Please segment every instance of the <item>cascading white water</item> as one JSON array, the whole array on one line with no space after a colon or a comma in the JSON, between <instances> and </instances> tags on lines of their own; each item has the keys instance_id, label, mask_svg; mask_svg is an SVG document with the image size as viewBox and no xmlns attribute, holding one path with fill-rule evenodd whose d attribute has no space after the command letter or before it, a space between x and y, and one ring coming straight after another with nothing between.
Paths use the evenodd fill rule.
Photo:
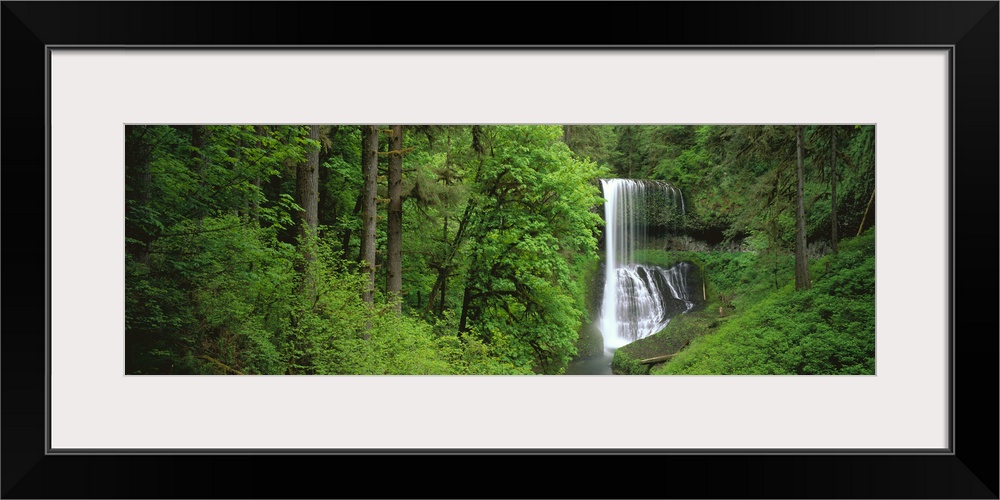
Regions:
<instances>
[{"instance_id":1,"label":"cascading white water","mask_svg":"<svg viewBox=\"0 0 1000 500\"><path fill-rule=\"evenodd\" d=\"M684 212L683 193L666 183L625 179L602 179L605 200L605 277L600 325L606 348L616 348L662 330L675 314L691 310L695 306L688 293L687 275L691 264L681 263L668 269L635 263L635 250L648 248L648 236L649 202L659 198Z\"/></svg>"},{"instance_id":2,"label":"cascading white water","mask_svg":"<svg viewBox=\"0 0 1000 500\"><path fill-rule=\"evenodd\" d=\"M640 339L663 329L676 314L689 311L696 305L689 297L687 279L689 264L684 261L666 270L660 267L631 264L618 268L616 275L617 282L615 302L617 303L616 311L617 335L621 344ZM618 347L621 345L610 345L607 347Z\"/></svg>"}]
</instances>

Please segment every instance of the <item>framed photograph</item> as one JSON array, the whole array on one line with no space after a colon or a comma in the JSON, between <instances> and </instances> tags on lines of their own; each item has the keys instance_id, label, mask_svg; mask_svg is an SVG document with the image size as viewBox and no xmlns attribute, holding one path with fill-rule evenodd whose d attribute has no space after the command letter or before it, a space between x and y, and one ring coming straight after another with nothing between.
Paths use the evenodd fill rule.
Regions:
<instances>
[{"instance_id":1,"label":"framed photograph","mask_svg":"<svg viewBox=\"0 0 1000 500\"><path fill-rule=\"evenodd\" d=\"M286 478L312 460L354 476L370 469L393 470L388 486L349 486L332 496L478 496L425 478L439 469L452 476L504 474L490 496L887 497L998 498L996 435L995 420L996 321L990 308L996 293L991 230L996 229L998 2L842 3L657 3L572 6L616 40L566 33L566 44L486 40L471 18L462 44L440 43L442 5L335 4L326 18L315 3L3 3L7 193L8 253L46 272L40 285L7 298L8 319L45 318L9 325L4 339L4 497L300 497ZM371 238L361 220L393 217L392 168L401 168L406 222L397 240ZM537 491L513 477L563 459L587 478L561 478ZM297 183L313 164L323 193L344 198L312 209ZM468 10L544 32L552 25L483 3ZM663 226L710 233L712 217L728 217L725 237L669 237ZM197 481L205 469L243 474L253 460L254 482ZM582 355L587 309L605 355ZM391 284L393 244L402 246L402 293ZM617 472L601 484L587 472L599 459ZM629 140L644 151L635 172L625 166ZM831 257L839 228L849 226L839 261ZM597 257L618 254L620 265L597 272ZM370 276L337 266L373 260ZM596 280L567 285L587 270L592 253ZM839 327L798 332L817 317ZM590 359L605 376L577 376ZM576 202L589 217L563 223ZM686 322L717 333L675 333ZM774 270L705 274L712 268ZM309 243L313 229L329 244ZM754 358L765 342L772 357Z\"/></svg>"}]
</instances>

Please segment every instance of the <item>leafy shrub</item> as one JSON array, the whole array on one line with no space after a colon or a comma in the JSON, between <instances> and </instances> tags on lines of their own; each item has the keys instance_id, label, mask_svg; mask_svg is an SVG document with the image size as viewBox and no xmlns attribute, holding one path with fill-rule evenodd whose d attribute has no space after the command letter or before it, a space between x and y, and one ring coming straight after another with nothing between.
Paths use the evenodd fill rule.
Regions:
<instances>
[{"instance_id":1,"label":"leafy shrub","mask_svg":"<svg viewBox=\"0 0 1000 500\"><path fill-rule=\"evenodd\" d=\"M654 374L875 374L875 246L874 231L870 230L866 235L842 243L838 256L829 255L811 264L813 288L796 291L791 284L757 302L744 313L729 320L715 332L694 339L689 347L666 364L653 370Z\"/></svg>"}]
</instances>

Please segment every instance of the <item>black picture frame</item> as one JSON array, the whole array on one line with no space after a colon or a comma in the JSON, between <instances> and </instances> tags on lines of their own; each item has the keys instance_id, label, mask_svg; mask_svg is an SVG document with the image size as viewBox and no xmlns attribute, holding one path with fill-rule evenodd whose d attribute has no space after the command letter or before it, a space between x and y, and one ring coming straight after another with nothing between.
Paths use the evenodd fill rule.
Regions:
<instances>
[{"instance_id":1,"label":"black picture frame","mask_svg":"<svg viewBox=\"0 0 1000 500\"><path fill-rule=\"evenodd\" d=\"M4 498L196 498L417 497L742 498L998 498L996 259L998 154L1000 2L673 2L555 3L543 10L538 3L522 3L118 2L2 2L3 134L2 164L7 178L3 220L9 236L2 249L10 269L30 269L29 276L9 283L4 298L2 349L2 494ZM952 424L950 452L929 454L863 453L702 453L680 454L622 453L604 454L515 452L304 454L48 454L46 436L48 232L43 214L47 214L47 51L49 46L416 46L511 46L683 47L951 47L953 85L951 207ZM380 479L373 483L360 479L370 470ZM609 469L622 472L618 477L600 477ZM547 12L567 12L566 19L552 18ZM316 468L330 473L313 477Z\"/></svg>"}]
</instances>

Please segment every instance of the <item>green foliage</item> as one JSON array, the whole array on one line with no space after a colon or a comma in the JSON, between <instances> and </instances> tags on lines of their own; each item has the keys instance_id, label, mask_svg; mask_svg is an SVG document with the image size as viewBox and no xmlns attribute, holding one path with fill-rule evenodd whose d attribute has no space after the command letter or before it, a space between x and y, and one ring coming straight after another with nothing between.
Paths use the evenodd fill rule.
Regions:
<instances>
[{"instance_id":1,"label":"green foliage","mask_svg":"<svg viewBox=\"0 0 1000 500\"><path fill-rule=\"evenodd\" d=\"M486 344L474 335L468 334L441 336L437 341L439 347L453 369L455 374L468 375L529 375L533 373L530 367L520 366L505 360L505 356L499 351L503 348L502 344Z\"/></svg>"},{"instance_id":2,"label":"green foliage","mask_svg":"<svg viewBox=\"0 0 1000 500\"><path fill-rule=\"evenodd\" d=\"M657 374L874 374L875 364L875 233L871 229L864 236L845 241L838 256L827 256L811 264L810 276L815 276L812 289L796 291L791 284L757 302L746 311L720 326L717 332L694 339L688 348L661 368L652 371Z\"/></svg>"},{"instance_id":3,"label":"green foliage","mask_svg":"<svg viewBox=\"0 0 1000 500\"><path fill-rule=\"evenodd\" d=\"M600 203L599 190L590 182L604 173L596 164L575 158L564 143L557 141L562 134L558 127L532 127L500 126L491 130L491 155L485 159L479 171L470 202L476 206L467 231L473 244L466 248L467 268L464 307L469 319L467 329L492 346L502 346L502 359L518 366L532 366L545 373L560 372L576 353L574 345L581 323L587 319L583 290L576 286L570 263L574 255L595 256L597 248L595 232L602 222L589 208Z\"/></svg>"},{"instance_id":4,"label":"green foliage","mask_svg":"<svg viewBox=\"0 0 1000 500\"><path fill-rule=\"evenodd\" d=\"M613 374L620 375L644 375L649 374L650 366L641 363L627 351L622 349L617 349L613 357L611 367Z\"/></svg>"},{"instance_id":5,"label":"green foliage","mask_svg":"<svg viewBox=\"0 0 1000 500\"><path fill-rule=\"evenodd\" d=\"M405 135L404 148L414 148L413 152L404 156L404 169L411 173L404 177L401 188L404 197L403 244L403 267L410 271L403 274L404 290L408 290L404 302L404 309L422 313L427 309L431 320L444 314L439 296L435 298L435 304L429 308L428 295L442 273L447 277L445 288L445 304L453 307L462 299L455 294L458 289L455 277L461 264L456 258L456 253L463 240L460 235L464 228L463 217L468 207L471 179L478 162L471 153L471 135L468 127L423 127Z\"/></svg>"},{"instance_id":6,"label":"green foliage","mask_svg":"<svg viewBox=\"0 0 1000 500\"><path fill-rule=\"evenodd\" d=\"M575 155L582 159L591 161L601 166L609 166L613 156L617 138L613 126L607 125L572 125L571 130L570 140L566 142Z\"/></svg>"},{"instance_id":7,"label":"green foliage","mask_svg":"<svg viewBox=\"0 0 1000 500\"><path fill-rule=\"evenodd\" d=\"M276 241L276 229L261 227L255 222L231 214L176 224L151 246L151 256L145 265L128 256L126 274L126 338L136 338L135 342L126 342L136 370L146 373L178 369L164 368L149 356L172 359L206 356L235 370L251 373L273 373L283 371L274 341L274 334L285 327L287 319L282 313L293 293L294 272L291 259L295 254L294 247Z\"/></svg>"},{"instance_id":8,"label":"green foliage","mask_svg":"<svg viewBox=\"0 0 1000 500\"><path fill-rule=\"evenodd\" d=\"M795 134L792 126L642 126L629 125L615 127L616 147L608 157L618 177L666 180L684 191L687 211L683 220L666 220L674 231L718 231L735 241L752 234L767 238L770 252L786 251L792 244L794 232L795 164ZM839 231L842 236L855 235L874 187L874 126L837 126L838 146L837 186ZM810 241L829 239L831 210L830 195L830 159L829 126L806 126L806 173L805 198L807 210L807 231Z\"/></svg>"},{"instance_id":9,"label":"green foliage","mask_svg":"<svg viewBox=\"0 0 1000 500\"><path fill-rule=\"evenodd\" d=\"M130 373L359 374L529 374L534 368L555 373L575 353L573 342L586 312L585 288L579 277L596 263L594 231L601 221L587 209L600 201L592 182L602 172L592 163L575 158L550 127L498 127L476 138L494 151L488 162L471 146L469 127L413 128L404 146L414 154L406 160L405 206L424 217L405 217L407 284L432 284L434 274L418 272L434 264L446 266L451 274L489 264L505 272L479 276L478 286L510 291L504 302L480 300L475 306L485 312L460 333L454 308L466 280L452 277L447 308L429 322L411 314L399 314L381 296L371 305L360 299L365 280L349 254L359 220L353 212L359 180L357 127L323 127L320 143L307 139L308 127L134 127L127 130L126 372ZM301 210L294 196L295 167L310 149L323 147L321 227L304 241L293 240L293 214ZM494 207L489 217L510 218L508 226L492 227L493 219L461 220L471 201ZM493 185L468 179L482 168L493 182L507 183L502 194L483 192ZM494 244L473 251L467 240Z\"/></svg>"}]
</instances>

